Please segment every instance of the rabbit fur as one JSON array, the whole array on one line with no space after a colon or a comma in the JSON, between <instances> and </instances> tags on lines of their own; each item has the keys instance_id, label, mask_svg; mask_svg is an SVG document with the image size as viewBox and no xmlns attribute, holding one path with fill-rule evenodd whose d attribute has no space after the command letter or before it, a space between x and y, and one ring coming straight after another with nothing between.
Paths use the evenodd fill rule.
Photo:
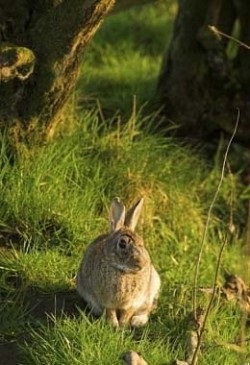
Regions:
<instances>
[{"instance_id":1,"label":"rabbit fur","mask_svg":"<svg viewBox=\"0 0 250 365\"><path fill-rule=\"evenodd\" d=\"M125 207L117 197L111 202L110 213L110 233L101 235L94 240L87 248L79 269L76 280L77 290L80 295L87 303L94 315L101 315L105 310L107 319L114 327L126 325L130 325L134 327L145 325L149 318L150 313L156 306L160 288L160 278L152 263L148 252L144 246L143 240L139 235L134 232L143 204L143 199L140 199L125 215Z\"/></svg>"}]
</instances>

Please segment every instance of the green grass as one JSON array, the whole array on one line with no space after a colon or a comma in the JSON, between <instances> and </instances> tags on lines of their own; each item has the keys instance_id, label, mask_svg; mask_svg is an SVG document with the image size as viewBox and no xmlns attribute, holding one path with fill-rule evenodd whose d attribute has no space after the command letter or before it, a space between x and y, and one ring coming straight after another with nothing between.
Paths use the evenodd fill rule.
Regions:
<instances>
[{"instance_id":1,"label":"green grass","mask_svg":"<svg viewBox=\"0 0 250 365\"><path fill-rule=\"evenodd\" d=\"M76 94L81 106L80 94L99 98L102 108L110 111L100 123L100 109L87 102L88 110L78 109L67 116L70 126L66 132L50 143L21 154L14 162L9 158L5 137L1 137L0 165L0 203L0 352L6 343L16 343L18 348L18 364L25 365L121 364L120 355L130 349L141 352L150 365L167 364L177 358L184 358L188 314L192 308L192 291L194 271L209 206L217 187L220 176L222 151L210 163L205 159L201 150L189 148L179 141L150 133L157 121L157 114L145 116L140 109L153 93L162 53L171 28L169 5L163 2L158 6L154 5L109 17L89 48ZM138 229L143 236L147 247L162 279L162 289L158 308L145 328L134 331L127 329L115 331L107 325L103 319L95 320L82 310L82 302L75 291L74 277L87 244L108 228L108 211L110 200L118 195L129 205L140 196L145 196L145 205ZM245 207L250 192L241 185L238 173L226 174L211 219L198 279L199 286L212 286L219 249L223 241L232 211L236 231L232 242L226 246L221 265L219 284L223 283L223 270L244 276L242 260L246 214ZM199 364L240 364L241 355L231 345L239 340L242 314L236 304L226 302L223 298L217 298L210 315ZM198 292L198 303L206 307L210 295ZM136 104L131 114L131 105L136 93ZM126 122L120 123L116 110ZM249 362L249 349L244 362Z\"/></svg>"},{"instance_id":2,"label":"green grass","mask_svg":"<svg viewBox=\"0 0 250 365\"><path fill-rule=\"evenodd\" d=\"M79 89L84 90L84 95L80 93L83 105L96 105L96 98L100 101L105 113L109 115L114 115L114 112L128 117L130 111L133 103L133 96L136 95L138 103L142 105L152 99L154 95L158 76L160 69L163 55L169 43L171 35L173 18L176 11L176 6L174 2L170 0L165 0L151 6L139 7L106 18L100 32L97 32L94 40L90 45L83 64L83 71L79 81Z\"/></svg>"}]
</instances>

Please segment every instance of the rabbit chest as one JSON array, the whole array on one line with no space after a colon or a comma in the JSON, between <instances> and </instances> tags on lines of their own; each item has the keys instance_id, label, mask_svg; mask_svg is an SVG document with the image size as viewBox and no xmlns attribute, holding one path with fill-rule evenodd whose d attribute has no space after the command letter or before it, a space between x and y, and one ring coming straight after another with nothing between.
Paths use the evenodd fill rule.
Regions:
<instances>
[{"instance_id":1,"label":"rabbit chest","mask_svg":"<svg viewBox=\"0 0 250 365\"><path fill-rule=\"evenodd\" d=\"M114 268L110 267L110 263L103 263L101 272L97 279L96 285L97 293L96 293L99 298L104 306L107 307L124 308L132 306L138 307L145 299L150 280L150 266L136 272L129 272L123 269L118 267Z\"/></svg>"}]
</instances>

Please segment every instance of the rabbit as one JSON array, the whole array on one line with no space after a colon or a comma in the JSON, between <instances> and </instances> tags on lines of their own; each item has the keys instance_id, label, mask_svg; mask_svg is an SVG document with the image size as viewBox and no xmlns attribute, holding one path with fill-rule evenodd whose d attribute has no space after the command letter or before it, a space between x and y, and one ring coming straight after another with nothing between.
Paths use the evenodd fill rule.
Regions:
<instances>
[{"instance_id":1,"label":"rabbit","mask_svg":"<svg viewBox=\"0 0 250 365\"><path fill-rule=\"evenodd\" d=\"M143 239L139 235L134 232L143 204L143 197L125 214L125 207L118 197L112 200L110 210L110 232L97 237L87 248L76 277L76 284L78 293L87 303L94 315L99 316L105 311L107 320L114 327L128 326L137 327L145 325L148 321L150 313L156 306L161 284L159 275L151 262L150 256L144 245Z\"/></svg>"}]
</instances>

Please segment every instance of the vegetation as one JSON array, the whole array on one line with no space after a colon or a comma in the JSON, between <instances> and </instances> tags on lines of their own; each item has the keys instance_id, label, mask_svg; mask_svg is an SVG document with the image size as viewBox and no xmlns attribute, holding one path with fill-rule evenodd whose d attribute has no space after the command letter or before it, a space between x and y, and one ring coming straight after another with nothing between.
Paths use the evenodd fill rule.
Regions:
<instances>
[{"instance_id":1,"label":"vegetation","mask_svg":"<svg viewBox=\"0 0 250 365\"><path fill-rule=\"evenodd\" d=\"M242 112L241 120L237 132L237 138L246 144L249 139L249 107L246 102L249 97L248 87L250 79L249 67L250 63L249 40L250 42L249 21L250 11L249 4L244 0L238 0L236 5L235 0L224 0L218 1L178 0L179 8L175 20L172 38L165 56L158 84L158 91L161 98L161 104L165 104L165 112L167 117L182 126L178 132L185 136L210 139L214 135L221 131L231 134L234 128L234 113L236 108L240 108ZM234 36L241 41L238 43L233 40ZM216 32L216 28L218 28L221 33Z\"/></svg>"},{"instance_id":2,"label":"vegetation","mask_svg":"<svg viewBox=\"0 0 250 365\"><path fill-rule=\"evenodd\" d=\"M184 358L188 314L192 309L192 293L194 272L208 209L220 178L222 146L213 160L207 161L201 148L191 149L180 141L152 134L159 120L158 114L145 115L143 106L154 89L159 68L163 33L169 31L171 14L176 8L162 3L109 17L86 54L84 70L88 76L79 81L78 88L65 116L65 131L48 145L34 147L31 151L20 149L18 158L11 160L5 135L1 135L0 172L1 201L0 208L0 358L10 365L10 353L16 354L18 364L31 365L121 364L120 355L129 349L140 351L148 362L153 365L168 363L177 358ZM145 328L134 330L127 329L115 331L101 319L92 318L85 310L82 301L75 292L74 277L87 244L107 228L108 209L111 198L118 195L129 205L140 196L145 196L145 207L138 228L144 239L162 279L162 290L158 308ZM225 237L232 216L236 229L223 255L219 284L223 284L223 272L228 271L244 277L246 270L242 264L246 218L245 204L250 190L241 185L238 171L231 173L228 169L213 211L198 280L200 287L211 287L220 245ZM245 363L250 361L249 348L242 354L239 344L242 314L239 307L219 296L213 306L198 364L235 364L244 358ZM209 294L198 291L198 302L205 307L210 298ZM82 94L89 95L89 99L81 99Z\"/></svg>"}]
</instances>

